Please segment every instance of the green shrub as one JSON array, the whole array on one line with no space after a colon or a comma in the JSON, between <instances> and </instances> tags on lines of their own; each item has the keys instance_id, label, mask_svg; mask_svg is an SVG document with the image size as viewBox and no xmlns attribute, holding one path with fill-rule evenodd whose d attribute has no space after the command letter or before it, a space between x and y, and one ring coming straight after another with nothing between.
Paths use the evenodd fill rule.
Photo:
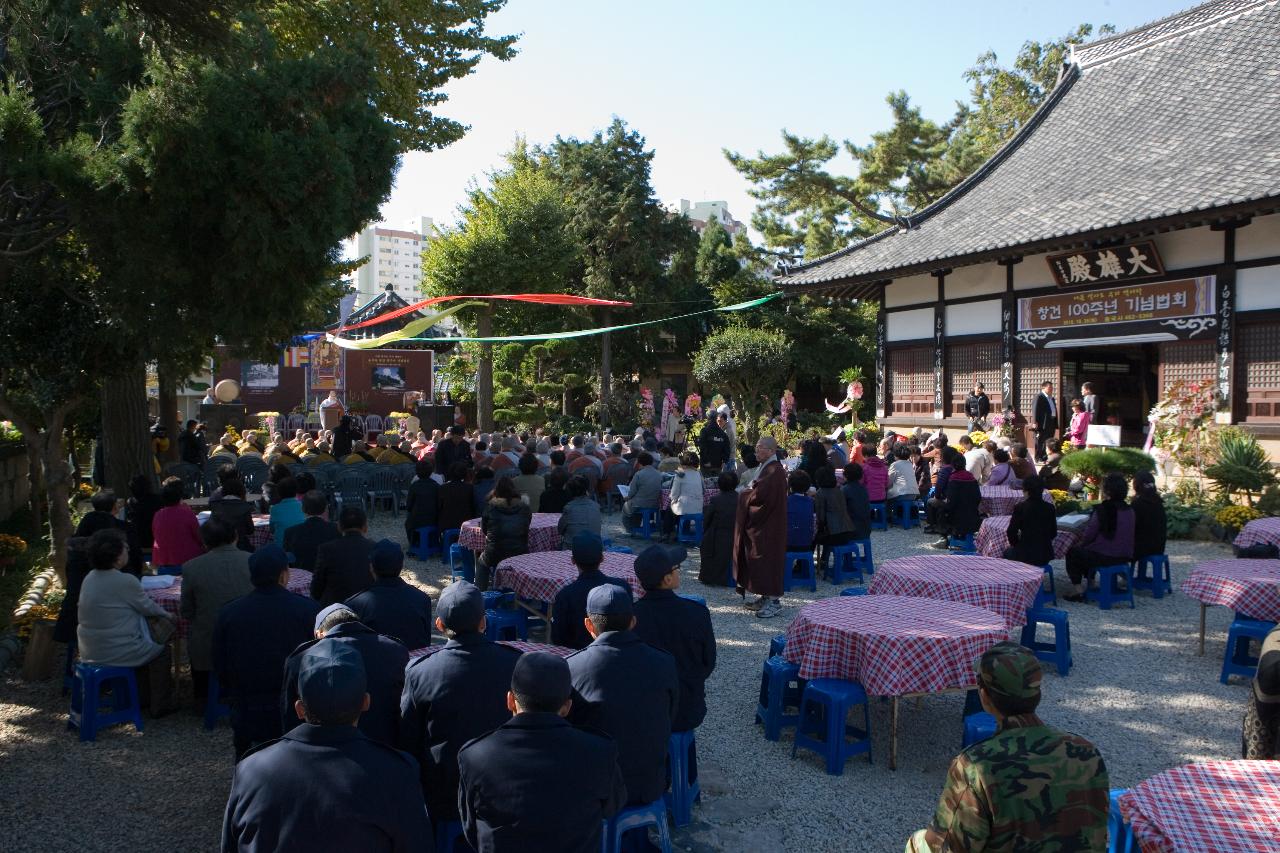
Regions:
<instances>
[{"instance_id":1,"label":"green shrub","mask_svg":"<svg viewBox=\"0 0 1280 853\"><path fill-rule=\"evenodd\" d=\"M1128 479L1132 479L1133 475L1141 471L1155 472L1155 463L1151 456L1138 448L1088 448L1063 457L1060 468L1068 477L1081 476L1086 478L1099 480L1113 472L1122 474Z\"/></svg>"},{"instance_id":2,"label":"green shrub","mask_svg":"<svg viewBox=\"0 0 1280 853\"><path fill-rule=\"evenodd\" d=\"M1197 504L1188 502L1176 493L1164 494L1164 502L1167 524L1167 534L1169 538L1179 539L1188 538L1205 517L1207 513L1203 507Z\"/></svg>"},{"instance_id":3,"label":"green shrub","mask_svg":"<svg viewBox=\"0 0 1280 853\"><path fill-rule=\"evenodd\" d=\"M1204 473L1221 493L1228 496L1241 492L1252 502L1254 494L1263 492L1267 487L1275 484L1277 479L1266 453L1254 435L1236 430L1229 431L1223 430L1215 436L1213 455L1216 461L1203 469Z\"/></svg>"},{"instance_id":4,"label":"green shrub","mask_svg":"<svg viewBox=\"0 0 1280 853\"><path fill-rule=\"evenodd\" d=\"M1263 492L1256 505L1257 509L1266 515L1271 516L1280 516L1280 487L1273 485L1266 488Z\"/></svg>"}]
</instances>

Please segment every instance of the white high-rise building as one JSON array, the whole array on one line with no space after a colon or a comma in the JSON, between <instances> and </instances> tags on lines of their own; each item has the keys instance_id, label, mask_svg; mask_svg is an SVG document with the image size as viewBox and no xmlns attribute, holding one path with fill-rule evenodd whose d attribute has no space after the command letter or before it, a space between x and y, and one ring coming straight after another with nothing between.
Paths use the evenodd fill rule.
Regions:
<instances>
[{"instance_id":1,"label":"white high-rise building","mask_svg":"<svg viewBox=\"0 0 1280 853\"><path fill-rule=\"evenodd\" d=\"M356 237L357 256L368 257L368 261L356 271L356 305L361 306L375 298L391 286L394 292L410 303L421 298L421 253L426 243L435 233L432 218L423 216L411 219L403 230L390 228L383 224L370 225Z\"/></svg>"},{"instance_id":2,"label":"white high-rise building","mask_svg":"<svg viewBox=\"0 0 1280 853\"><path fill-rule=\"evenodd\" d=\"M733 218L727 209L727 203L721 200L709 201L701 201L693 203L686 199L680 199L678 211L688 217L694 230L700 234L712 218L716 218L731 237L747 227L743 223Z\"/></svg>"}]
</instances>

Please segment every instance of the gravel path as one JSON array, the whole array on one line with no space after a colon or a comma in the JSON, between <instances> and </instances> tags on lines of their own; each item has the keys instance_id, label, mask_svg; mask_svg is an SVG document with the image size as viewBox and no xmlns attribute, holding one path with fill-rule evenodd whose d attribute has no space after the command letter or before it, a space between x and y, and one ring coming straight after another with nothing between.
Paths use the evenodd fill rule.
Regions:
<instances>
[{"instance_id":1,"label":"gravel path","mask_svg":"<svg viewBox=\"0 0 1280 853\"><path fill-rule=\"evenodd\" d=\"M763 621L741 610L733 590L704 588L697 580L696 550L685 567L685 591L707 597L719 642L719 664L708 685L708 716L698 732L703 799L692 826L676 834L679 848L698 851L901 850L907 834L926 823L936 803L947 765L960 746L962 696L934 696L902 704L898 771L887 770L889 704L873 700L871 709L875 764L852 758L839 778L825 775L819 756L804 751L791 760L791 736L770 744L752 722L761 666L769 638L782 632L803 602L836 594L831 585L820 581L818 593L792 592L780 617ZM119 727L84 745L65 729L66 700L61 697L59 678L42 684L24 684L12 669L0 683L0 818L7 850L216 850L231 770L231 736L225 723L206 733L195 714L184 712L147 723L143 735ZM1191 761L1237 757L1247 686L1239 679L1224 687L1217 680L1230 613L1222 607L1209 610L1206 656L1196 656L1198 605L1179 593L1156 602L1140 592L1137 610L1099 611L1095 606L1062 604L1070 613L1075 665L1066 679L1047 671L1040 714L1050 723L1089 736L1106 757L1113 787L1130 786L1164 769ZM1172 541L1169 548L1175 588L1197 562L1230 555L1224 545ZM874 533L876 561L929 551L919 530ZM436 595L448 578L438 562L407 561L410 580ZM381 512L372 525L371 537L402 538L401 522ZM619 535L617 515L606 520L606 535ZM1059 589L1066 578L1058 561Z\"/></svg>"}]
</instances>

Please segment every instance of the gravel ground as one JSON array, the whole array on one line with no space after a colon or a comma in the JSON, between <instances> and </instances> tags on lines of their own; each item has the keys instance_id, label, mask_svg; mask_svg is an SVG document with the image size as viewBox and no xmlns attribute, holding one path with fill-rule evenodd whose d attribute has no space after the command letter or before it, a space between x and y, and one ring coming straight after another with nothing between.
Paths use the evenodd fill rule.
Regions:
<instances>
[{"instance_id":1,"label":"gravel ground","mask_svg":"<svg viewBox=\"0 0 1280 853\"><path fill-rule=\"evenodd\" d=\"M935 806L948 763L960 747L962 696L949 695L902 703L898 771L887 770L889 704L872 701L874 764L851 758L840 777L826 776L819 756L805 751L790 759L791 735L769 744L753 721L761 662L770 637L782 632L803 602L836 594L832 586L820 580L818 593L792 592L780 617L763 621L742 610L732 590L704 588L697 580L697 551L685 565L685 590L708 598L719 643L719 664L708 685L708 717L698 731L703 797L692 825L675 835L680 849L749 851L818 850L899 851L909 833L925 824ZM5 826L5 850L211 850L217 847L231 771L231 736L226 724L206 733L193 712L147 721L145 734L117 727L87 745L65 730L66 706L58 680L28 685L11 670L0 683L0 826ZM1066 679L1047 671L1040 714L1048 722L1091 738L1106 758L1113 786L1130 786L1164 769L1191 761L1239 757L1240 722L1248 687L1239 679L1224 687L1217 679L1230 613L1222 607L1209 610L1206 656L1196 656L1198 604L1179 593L1156 602L1143 593L1135 611L1061 603L1070 613L1075 665ZM1174 542L1169 547L1175 588L1197 562L1230 555L1224 545ZM896 529L873 534L877 561L925 551L930 536ZM437 562L408 561L406 575L435 595L448 579ZM401 523L382 512L372 525L371 536L402 537ZM617 515L606 521L606 535L619 535ZM1058 562L1058 587L1067 579Z\"/></svg>"}]
</instances>

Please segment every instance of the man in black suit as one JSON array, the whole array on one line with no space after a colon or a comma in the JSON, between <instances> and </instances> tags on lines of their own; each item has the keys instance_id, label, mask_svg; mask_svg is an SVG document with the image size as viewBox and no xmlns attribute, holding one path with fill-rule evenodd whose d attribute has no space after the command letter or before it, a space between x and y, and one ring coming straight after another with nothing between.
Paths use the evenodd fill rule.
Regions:
<instances>
[{"instance_id":1,"label":"man in black suit","mask_svg":"<svg viewBox=\"0 0 1280 853\"><path fill-rule=\"evenodd\" d=\"M564 718L570 710L570 671L564 660L544 651L522 654L514 667L505 705L515 716L489 733L467 743L458 754L459 788L457 796L465 836L473 851L554 850L563 853L595 853L600 850L603 822L617 813L627 798L615 741L601 733L572 726Z\"/></svg>"},{"instance_id":2,"label":"man in black suit","mask_svg":"<svg viewBox=\"0 0 1280 853\"><path fill-rule=\"evenodd\" d=\"M674 657L645 643L633 630L636 623L630 592L608 583L592 589L587 601L587 623L594 640L591 645L567 658L573 684L572 703L567 719L576 726L597 728L617 740L620 766L626 786L628 806L647 805L660 799L667 788L666 760L672 722L678 709L679 685Z\"/></svg>"},{"instance_id":3,"label":"man in black suit","mask_svg":"<svg viewBox=\"0 0 1280 853\"><path fill-rule=\"evenodd\" d=\"M503 725L512 717L506 701L515 667L522 654L516 649L492 641L485 636L485 611L483 595L477 587L463 580L448 585L438 600L436 627L449 638L446 645L433 653L416 658L407 669L400 707L399 747L420 761L423 791L432 821L437 825L458 819L458 753L464 744Z\"/></svg>"},{"instance_id":4,"label":"man in black suit","mask_svg":"<svg viewBox=\"0 0 1280 853\"><path fill-rule=\"evenodd\" d=\"M1037 462L1042 462L1046 461L1045 441L1055 437L1058 429L1058 410L1056 401L1054 397L1054 387L1052 381L1046 381L1041 384L1041 391L1035 400L1033 412L1033 426L1035 434L1035 453Z\"/></svg>"},{"instance_id":5,"label":"man in black suit","mask_svg":"<svg viewBox=\"0 0 1280 853\"><path fill-rule=\"evenodd\" d=\"M339 538L340 534L336 525L326 519L327 505L327 496L321 491L314 489L303 494L301 504L307 519L302 523L292 526L285 531L284 542L285 550L292 555L292 565L307 571L314 571L318 549L325 544Z\"/></svg>"},{"instance_id":6,"label":"man in black suit","mask_svg":"<svg viewBox=\"0 0 1280 853\"><path fill-rule=\"evenodd\" d=\"M976 381L973 391L965 399L965 413L969 420L969 431L973 432L982 428L990 411L990 401L988 396L985 392L984 384Z\"/></svg>"},{"instance_id":7,"label":"man in black suit","mask_svg":"<svg viewBox=\"0 0 1280 853\"><path fill-rule=\"evenodd\" d=\"M437 444L434 455L434 466L436 471L447 472L453 462L463 462L470 468L473 463L471 447L465 440L465 429L459 425L455 425L450 428L447 436Z\"/></svg>"},{"instance_id":8,"label":"man in black suit","mask_svg":"<svg viewBox=\"0 0 1280 853\"><path fill-rule=\"evenodd\" d=\"M237 762L252 745L280 737L282 732L279 708L285 660L297 646L311 638L319 606L310 599L287 590L288 566L284 550L273 543L257 550L249 559L250 578L255 590L223 606L218 613L213 642L213 665L224 694L229 696L235 753Z\"/></svg>"},{"instance_id":9,"label":"man in black suit","mask_svg":"<svg viewBox=\"0 0 1280 853\"><path fill-rule=\"evenodd\" d=\"M678 707L671 726L673 731L681 732L695 729L706 716L705 682L716 666L716 643L708 608L699 602L680 596L676 592L680 585L680 566L688 554L684 548L654 545L642 552L635 560L634 569L646 595L633 604L636 622L634 632L645 642L672 655L677 669L680 690Z\"/></svg>"},{"instance_id":10,"label":"man in black suit","mask_svg":"<svg viewBox=\"0 0 1280 853\"><path fill-rule=\"evenodd\" d=\"M358 615L361 622L377 632L397 639L409 649L425 648L431 641L432 613L431 600L427 593L408 583L401 576L405 556L399 544L384 538L376 544L371 557L371 565L375 579L372 586L347 600L346 605Z\"/></svg>"},{"instance_id":11,"label":"man in black suit","mask_svg":"<svg viewBox=\"0 0 1280 853\"><path fill-rule=\"evenodd\" d=\"M356 614L344 604L333 604L320 611L314 620L314 639L301 644L293 651L285 662L281 712L283 730L287 732L301 722L293 710L299 695L298 679L300 666L305 654L320 641L330 639L350 644L360 653L367 676L367 687L370 701L357 726L369 738L392 747L398 742L399 702L409 658L407 649L395 639L381 635L360 622Z\"/></svg>"},{"instance_id":12,"label":"man in black suit","mask_svg":"<svg viewBox=\"0 0 1280 853\"><path fill-rule=\"evenodd\" d=\"M550 643L573 649L583 649L592 642L584 622L587 615L586 604L589 592L602 584L612 583L630 593L630 587L625 580L605 575L599 568L603 560L603 543L600 537L588 531L579 531L571 542L573 562L579 573L577 578L558 592L552 604L552 624L550 632Z\"/></svg>"},{"instance_id":13,"label":"man in black suit","mask_svg":"<svg viewBox=\"0 0 1280 853\"><path fill-rule=\"evenodd\" d=\"M350 506L343 508L339 516L340 537L318 548L310 595L323 605L341 602L373 585L371 555L375 544L367 538L367 516L362 508Z\"/></svg>"}]
</instances>

